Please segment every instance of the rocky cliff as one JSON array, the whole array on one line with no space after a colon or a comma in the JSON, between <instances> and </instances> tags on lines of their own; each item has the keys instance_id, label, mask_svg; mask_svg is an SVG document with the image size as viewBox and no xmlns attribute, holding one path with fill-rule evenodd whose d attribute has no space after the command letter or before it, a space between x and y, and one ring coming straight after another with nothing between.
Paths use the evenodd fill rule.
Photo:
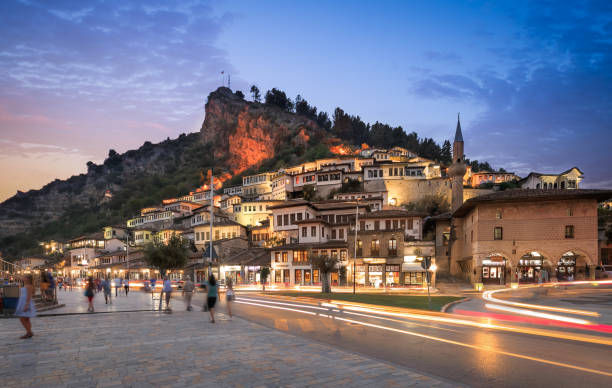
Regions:
<instances>
[{"instance_id":1,"label":"rocky cliff","mask_svg":"<svg viewBox=\"0 0 612 388\"><path fill-rule=\"evenodd\" d=\"M78 234L98 231L102 225L122 222L137 213L139 208L157 203L165 198L186 194L202 183L200 178L212 166L216 172L236 174L255 170L265 162L270 163L262 168L296 162L311 155L306 154L309 140L312 146L329 136L312 120L280 109L274 106L246 101L227 88L221 87L209 95L205 110L205 119L200 131L156 144L146 142L138 149L119 154L111 151L103 164L88 163L87 173L74 176L66 180L56 180L39 189L17 194L0 204L0 249L7 256L36 246L37 241L53 238L62 240L74 237Z\"/></svg>"},{"instance_id":2,"label":"rocky cliff","mask_svg":"<svg viewBox=\"0 0 612 388\"><path fill-rule=\"evenodd\" d=\"M284 147L306 147L309 141L313 136L322 135L321 130L316 122L302 116L283 111L279 108L255 102L248 102L232 92L229 88L222 87L210 94L206 106L206 115L201 130L202 140L214 144L214 158L224 160L226 167L236 174L252 167L257 166L267 159L272 158Z\"/></svg>"}]
</instances>

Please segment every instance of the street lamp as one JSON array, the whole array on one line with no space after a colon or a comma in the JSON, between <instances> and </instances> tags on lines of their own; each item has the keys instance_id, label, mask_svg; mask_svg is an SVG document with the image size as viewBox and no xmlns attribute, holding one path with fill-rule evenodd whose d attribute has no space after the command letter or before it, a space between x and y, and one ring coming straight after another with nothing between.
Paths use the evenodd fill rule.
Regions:
<instances>
[{"instance_id":1,"label":"street lamp","mask_svg":"<svg viewBox=\"0 0 612 388\"><path fill-rule=\"evenodd\" d=\"M358 220L359 198L357 198L356 210L355 231L354 251L353 268L353 294L357 293L356 292L356 266L357 250L358 224Z\"/></svg>"}]
</instances>

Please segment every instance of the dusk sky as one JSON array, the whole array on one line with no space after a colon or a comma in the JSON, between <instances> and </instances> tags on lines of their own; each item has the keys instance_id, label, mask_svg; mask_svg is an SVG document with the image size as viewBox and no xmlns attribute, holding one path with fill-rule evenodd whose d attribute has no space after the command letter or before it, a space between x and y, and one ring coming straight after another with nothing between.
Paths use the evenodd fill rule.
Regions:
<instances>
[{"instance_id":1,"label":"dusk sky","mask_svg":"<svg viewBox=\"0 0 612 388\"><path fill-rule=\"evenodd\" d=\"M86 161L102 162L110 148L120 152L139 147L145 140L156 142L200 129L207 95L222 84L221 71L231 74L232 89L245 92L255 83L263 92L277 86L293 98L299 93L312 104L330 113L338 106L368 122L382 121L440 142L453 136L457 112L461 112L467 158L489 161L495 168L503 167L522 176L531 171L558 173L576 165L586 174L582 187L612 188L612 1L421 1L374 2L370 1L227 1L219 2L117 1L106 2L5 0L0 6L0 202L18 191L40 188L51 180L86 172Z\"/></svg>"}]
</instances>

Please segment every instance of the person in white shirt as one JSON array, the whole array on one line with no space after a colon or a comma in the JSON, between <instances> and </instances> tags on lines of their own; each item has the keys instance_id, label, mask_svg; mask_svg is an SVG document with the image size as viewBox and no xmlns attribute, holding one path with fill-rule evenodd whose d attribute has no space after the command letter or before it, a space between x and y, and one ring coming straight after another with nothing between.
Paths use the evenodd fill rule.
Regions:
<instances>
[{"instance_id":1,"label":"person in white shirt","mask_svg":"<svg viewBox=\"0 0 612 388\"><path fill-rule=\"evenodd\" d=\"M121 279L119 278L115 278L114 281L114 285L116 294L116 298L118 295L118 290L121 284Z\"/></svg>"}]
</instances>

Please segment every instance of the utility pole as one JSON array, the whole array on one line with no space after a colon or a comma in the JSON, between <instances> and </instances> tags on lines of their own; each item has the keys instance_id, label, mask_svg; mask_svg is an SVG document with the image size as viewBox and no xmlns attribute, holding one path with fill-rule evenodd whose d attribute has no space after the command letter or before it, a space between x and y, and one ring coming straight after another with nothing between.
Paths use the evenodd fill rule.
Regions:
<instances>
[{"instance_id":1,"label":"utility pole","mask_svg":"<svg viewBox=\"0 0 612 388\"><path fill-rule=\"evenodd\" d=\"M355 233L354 250L353 271L353 294L357 293L356 292L356 269L357 247L357 242L358 230L357 232L358 224L358 218L359 200L357 199L356 213L355 228Z\"/></svg>"},{"instance_id":2,"label":"utility pole","mask_svg":"<svg viewBox=\"0 0 612 388\"><path fill-rule=\"evenodd\" d=\"M129 268L129 229L126 234L126 260L127 272L127 276L126 280L128 283L128 290L129 288L129 281L130 277ZM127 297L127 292L126 295Z\"/></svg>"},{"instance_id":3,"label":"utility pole","mask_svg":"<svg viewBox=\"0 0 612 388\"><path fill-rule=\"evenodd\" d=\"M211 168L211 178L210 197L211 195L210 202L210 240L209 244L210 252L209 273L209 277L212 273L213 248L213 232L214 210L214 177Z\"/></svg>"},{"instance_id":4,"label":"utility pole","mask_svg":"<svg viewBox=\"0 0 612 388\"><path fill-rule=\"evenodd\" d=\"M231 90L231 85L230 87L231 83L230 75L228 72L228 88L230 88Z\"/></svg>"}]
</instances>

